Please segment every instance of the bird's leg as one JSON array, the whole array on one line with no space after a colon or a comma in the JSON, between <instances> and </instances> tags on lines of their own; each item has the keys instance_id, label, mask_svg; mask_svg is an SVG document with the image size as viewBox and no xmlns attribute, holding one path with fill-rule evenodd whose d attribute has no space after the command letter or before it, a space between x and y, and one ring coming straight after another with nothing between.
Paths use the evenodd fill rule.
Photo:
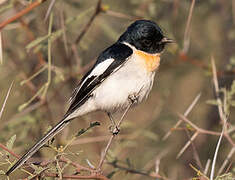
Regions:
<instances>
[{"instance_id":1,"label":"bird's leg","mask_svg":"<svg viewBox=\"0 0 235 180\"><path fill-rule=\"evenodd\" d=\"M119 126L127 112L132 105L137 103L138 101L138 95L136 94L132 94L128 96L128 101L129 99L130 103L123 115L120 120L118 124L117 125L113 118L111 113L109 112L107 112L107 114L112 124L109 129L110 129L110 130L113 135L117 135L120 131Z\"/></svg>"},{"instance_id":2,"label":"bird's leg","mask_svg":"<svg viewBox=\"0 0 235 180\"><path fill-rule=\"evenodd\" d=\"M132 94L128 96L129 102L130 100L131 105L136 104L138 101L138 95L136 94Z\"/></svg>"},{"instance_id":3,"label":"bird's leg","mask_svg":"<svg viewBox=\"0 0 235 180\"><path fill-rule=\"evenodd\" d=\"M110 138L106 146L104 151L101 156L101 157L97 170L97 172L100 172L101 170L101 168L103 164L107 153L110 147L112 142L116 135L114 133ZM119 129L120 126L125 116L129 110L130 108L133 104L133 103L134 102L130 101L129 105L124 112L121 118L118 123L119 124L114 125ZM111 117L110 119L112 119Z\"/></svg>"},{"instance_id":4,"label":"bird's leg","mask_svg":"<svg viewBox=\"0 0 235 180\"><path fill-rule=\"evenodd\" d=\"M134 94L131 95L130 96L129 94L128 99L130 102L128 106L124 112L122 116L117 125L118 129L119 128L125 116L133 104L137 103L138 101L138 95Z\"/></svg>"},{"instance_id":5,"label":"bird's leg","mask_svg":"<svg viewBox=\"0 0 235 180\"><path fill-rule=\"evenodd\" d=\"M111 122L111 126L109 127L110 131L113 135L117 135L120 131L120 130L117 125L113 118L112 114L109 112L107 112L107 114Z\"/></svg>"}]
</instances>

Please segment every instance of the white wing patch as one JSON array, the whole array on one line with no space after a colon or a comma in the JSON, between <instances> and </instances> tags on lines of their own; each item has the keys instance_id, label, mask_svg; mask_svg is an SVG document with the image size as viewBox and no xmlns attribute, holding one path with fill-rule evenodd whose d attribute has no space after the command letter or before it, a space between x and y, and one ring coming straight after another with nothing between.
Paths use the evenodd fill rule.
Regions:
<instances>
[{"instance_id":1,"label":"white wing patch","mask_svg":"<svg viewBox=\"0 0 235 180\"><path fill-rule=\"evenodd\" d=\"M102 74L103 72L104 74L104 72L110 65L114 60L115 59L108 59L98 64L91 72L88 76L87 78L91 77L92 76L98 76Z\"/></svg>"},{"instance_id":2,"label":"white wing patch","mask_svg":"<svg viewBox=\"0 0 235 180\"><path fill-rule=\"evenodd\" d=\"M105 71L111 64L114 60L115 59L108 59L100 63L95 67L94 68L90 73L83 81L79 87L75 88L74 92L73 93L73 94L77 94L77 93L86 81L86 80L92 76L98 76L105 72ZM71 104L73 97L74 96L70 97L69 102Z\"/></svg>"}]
</instances>

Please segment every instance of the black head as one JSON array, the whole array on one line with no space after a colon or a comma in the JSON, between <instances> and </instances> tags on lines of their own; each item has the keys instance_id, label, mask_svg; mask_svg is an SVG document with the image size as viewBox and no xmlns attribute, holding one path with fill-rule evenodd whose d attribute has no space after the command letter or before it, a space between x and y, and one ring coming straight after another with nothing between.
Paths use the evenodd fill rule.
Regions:
<instances>
[{"instance_id":1,"label":"black head","mask_svg":"<svg viewBox=\"0 0 235 180\"><path fill-rule=\"evenodd\" d=\"M170 43L173 42L173 41L165 37L164 36L162 31L158 25L154 22L149 20L137 20L127 28L127 29L121 36L118 41L119 42L126 42L134 46L136 49L141 50L145 52L153 54L156 53L161 53L165 47L166 43Z\"/></svg>"}]
</instances>

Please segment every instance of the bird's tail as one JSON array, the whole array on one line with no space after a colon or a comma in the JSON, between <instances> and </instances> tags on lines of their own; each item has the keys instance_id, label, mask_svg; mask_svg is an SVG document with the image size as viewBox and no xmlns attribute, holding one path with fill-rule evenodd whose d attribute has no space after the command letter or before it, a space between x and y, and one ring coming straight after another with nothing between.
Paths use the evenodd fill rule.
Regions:
<instances>
[{"instance_id":1,"label":"bird's tail","mask_svg":"<svg viewBox=\"0 0 235 180\"><path fill-rule=\"evenodd\" d=\"M71 119L68 120L65 116L61 121L50 130L34 145L14 164L6 173L7 176L12 172L18 168L26 161L35 153L49 140L53 137L68 125L71 121Z\"/></svg>"}]
</instances>

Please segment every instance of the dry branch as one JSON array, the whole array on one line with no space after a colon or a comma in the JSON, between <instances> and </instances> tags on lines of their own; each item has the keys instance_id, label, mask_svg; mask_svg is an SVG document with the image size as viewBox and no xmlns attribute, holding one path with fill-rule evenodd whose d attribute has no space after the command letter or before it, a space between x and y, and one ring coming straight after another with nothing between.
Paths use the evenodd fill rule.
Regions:
<instances>
[{"instance_id":1,"label":"dry branch","mask_svg":"<svg viewBox=\"0 0 235 180\"><path fill-rule=\"evenodd\" d=\"M17 20L24 15L28 13L35 8L46 1L47 0L36 0L36 1L32 3L27 7L16 14L12 17L6 20L1 23L0 24L0 30L1 30L7 25L16 20Z\"/></svg>"}]
</instances>

